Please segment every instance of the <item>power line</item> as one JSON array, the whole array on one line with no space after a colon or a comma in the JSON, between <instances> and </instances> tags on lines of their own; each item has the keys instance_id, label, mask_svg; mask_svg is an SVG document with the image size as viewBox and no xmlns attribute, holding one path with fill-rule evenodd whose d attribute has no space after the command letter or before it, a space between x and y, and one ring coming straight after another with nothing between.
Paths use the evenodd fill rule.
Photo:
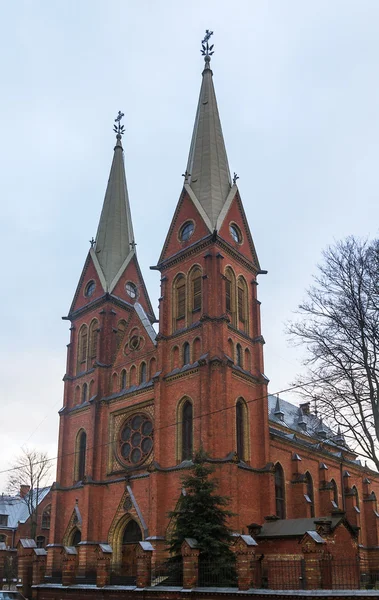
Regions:
<instances>
[{"instance_id":1,"label":"power line","mask_svg":"<svg viewBox=\"0 0 379 600\"><path fill-rule=\"evenodd\" d=\"M271 394L265 394L262 396L246 401L246 405L263 399L269 395L273 396L289 392L299 388L303 388L314 384L315 383L327 382L336 377L337 376L328 376L330 377L321 378L304 383L298 384ZM79 453L79 451L75 451L67 453L33 463L27 465L14 467L0 471L0 475L23 469L27 466L36 466L43 463L50 462L66 457L75 455ZM195 420L230 410L235 409L235 406L229 406L205 413L194 417ZM176 421L153 430L155 432L172 427L177 426L183 422L181 421ZM112 441L101 444L97 444L86 449L86 451L111 445L114 442Z\"/></svg>"}]
</instances>

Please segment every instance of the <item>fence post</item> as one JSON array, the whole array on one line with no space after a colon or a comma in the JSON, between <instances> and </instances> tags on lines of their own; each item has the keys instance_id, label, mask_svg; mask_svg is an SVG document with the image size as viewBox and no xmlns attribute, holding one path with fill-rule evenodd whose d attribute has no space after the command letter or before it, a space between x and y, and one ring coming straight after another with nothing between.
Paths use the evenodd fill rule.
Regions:
<instances>
[{"instance_id":1,"label":"fence post","mask_svg":"<svg viewBox=\"0 0 379 600\"><path fill-rule=\"evenodd\" d=\"M27 597L31 597L32 573L32 565L34 550L36 547L36 542L31 539L20 539L17 545L18 569L18 577L19 587L22 594Z\"/></svg>"},{"instance_id":2,"label":"fence post","mask_svg":"<svg viewBox=\"0 0 379 600\"><path fill-rule=\"evenodd\" d=\"M325 540L320 535L315 532L307 532L302 541L302 549L304 560L304 569L301 570L305 573L304 589L322 589L322 578L321 559L323 555Z\"/></svg>"},{"instance_id":3,"label":"fence post","mask_svg":"<svg viewBox=\"0 0 379 600\"><path fill-rule=\"evenodd\" d=\"M34 551L33 561L32 578L32 585L38 585L43 583L46 569L47 551L43 548L35 548ZM34 589L33 591L33 598L34 596Z\"/></svg>"},{"instance_id":4,"label":"fence post","mask_svg":"<svg viewBox=\"0 0 379 600\"><path fill-rule=\"evenodd\" d=\"M181 548L181 552L183 561L183 588L188 589L192 589L198 585L198 577L199 555L200 552L197 546L197 540L190 538L186 538L182 544Z\"/></svg>"},{"instance_id":5,"label":"fence post","mask_svg":"<svg viewBox=\"0 0 379 600\"><path fill-rule=\"evenodd\" d=\"M97 587L103 587L110 584L110 572L111 568L112 548L109 544L99 544L96 550L97 557L96 578L96 583Z\"/></svg>"},{"instance_id":6,"label":"fence post","mask_svg":"<svg viewBox=\"0 0 379 600\"><path fill-rule=\"evenodd\" d=\"M136 553L137 565L137 588L144 588L150 586L151 582L151 575L152 553L154 549L151 543L144 541L140 541L137 545Z\"/></svg>"},{"instance_id":7,"label":"fence post","mask_svg":"<svg viewBox=\"0 0 379 600\"><path fill-rule=\"evenodd\" d=\"M62 586L69 586L74 584L76 579L76 575L78 566L78 553L76 547L64 547L62 550L63 557L62 566Z\"/></svg>"},{"instance_id":8,"label":"fence post","mask_svg":"<svg viewBox=\"0 0 379 600\"><path fill-rule=\"evenodd\" d=\"M256 586L255 575L253 571L255 552L255 548L257 544L253 538L249 535L239 535L234 545L233 550L236 556L236 568L238 584L238 590L246 590Z\"/></svg>"}]
</instances>

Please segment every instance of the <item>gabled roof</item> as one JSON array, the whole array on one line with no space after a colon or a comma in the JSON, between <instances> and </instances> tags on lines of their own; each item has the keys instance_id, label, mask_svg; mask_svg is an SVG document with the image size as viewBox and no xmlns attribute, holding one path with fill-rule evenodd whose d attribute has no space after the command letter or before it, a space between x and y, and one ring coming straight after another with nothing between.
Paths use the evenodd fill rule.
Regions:
<instances>
[{"instance_id":1,"label":"gabled roof","mask_svg":"<svg viewBox=\"0 0 379 600\"><path fill-rule=\"evenodd\" d=\"M109 178L96 237L96 242L93 250L98 262L105 281L105 291L111 291L117 281L117 277L124 268L127 262L135 252L134 243L134 237L124 164L123 151L120 134L118 134Z\"/></svg>"},{"instance_id":2,"label":"gabled roof","mask_svg":"<svg viewBox=\"0 0 379 600\"><path fill-rule=\"evenodd\" d=\"M17 528L19 522L23 523L27 521L29 517L28 507L24 499L19 496L7 496L3 494L0 497L0 514L4 515L8 515L8 528L13 529ZM39 493L39 505L50 491L50 487L40 488ZM34 489L34 495L36 498L37 491ZM4 530L5 526L1 526Z\"/></svg>"},{"instance_id":3,"label":"gabled roof","mask_svg":"<svg viewBox=\"0 0 379 600\"><path fill-rule=\"evenodd\" d=\"M278 519L274 521L269 521L264 523L259 533L256 537L257 539L279 537L294 537L301 536L312 531L315 532L318 526L323 520L331 523L331 530L332 530L343 521L343 517L339 516L340 517L314 518L284 519Z\"/></svg>"},{"instance_id":4,"label":"gabled roof","mask_svg":"<svg viewBox=\"0 0 379 600\"><path fill-rule=\"evenodd\" d=\"M205 65L197 110L188 160L185 183L188 184L197 200L209 219L212 228L216 229L217 219L228 197L231 187L231 180L227 156L218 109L213 80L213 74L210 68L210 56L205 56Z\"/></svg>"}]
</instances>

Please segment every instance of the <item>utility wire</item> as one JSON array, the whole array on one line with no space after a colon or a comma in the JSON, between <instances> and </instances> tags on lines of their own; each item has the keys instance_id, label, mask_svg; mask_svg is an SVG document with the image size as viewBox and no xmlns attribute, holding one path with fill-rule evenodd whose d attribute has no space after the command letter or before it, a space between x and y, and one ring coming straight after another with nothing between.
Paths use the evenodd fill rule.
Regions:
<instances>
[{"instance_id":1,"label":"utility wire","mask_svg":"<svg viewBox=\"0 0 379 600\"><path fill-rule=\"evenodd\" d=\"M304 383L298 384L271 394L265 394L257 398L245 401L248 404L261 400L269 396L267 395L276 396L300 388L302 388L318 383L329 381L337 376L328 376L330 377L321 378ZM74 452L67 453L33 463L30 465L22 465L3 470L0 471L0 475L25 468L27 466L35 466L44 463L53 461L70 456L77 455L80 451L72 451ZM202 414L194 417L193 419L195 420L223 412L229 410L235 409L235 406L229 406ZM183 421L176 421L153 430L155 432L182 424ZM112 441L95 445L86 449L86 451L108 446L115 442Z\"/></svg>"}]
</instances>

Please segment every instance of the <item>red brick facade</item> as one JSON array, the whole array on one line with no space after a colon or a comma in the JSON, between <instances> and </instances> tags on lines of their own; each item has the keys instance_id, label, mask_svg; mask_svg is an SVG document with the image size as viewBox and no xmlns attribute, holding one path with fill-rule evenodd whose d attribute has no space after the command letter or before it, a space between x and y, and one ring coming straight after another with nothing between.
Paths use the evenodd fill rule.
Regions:
<instances>
[{"instance_id":1,"label":"red brick facade","mask_svg":"<svg viewBox=\"0 0 379 600\"><path fill-rule=\"evenodd\" d=\"M274 466L279 462L284 472L283 503L286 518L326 517L343 510L350 525L329 544L332 553L341 557L347 548L346 535L354 552L368 553L378 545L379 521L376 500L379 490L379 477L353 462L354 455L320 436L311 447L306 432L288 436L288 426L269 423L267 380L264 374L260 305L257 295L257 277L261 272L238 190L235 185L218 231L211 233L185 186L182 193L157 267L161 275L161 295L159 299L159 333L153 333L154 316L135 254L125 267L113 289L106 293L91 249L70 311L71 337L68 349L63 408L60 412L58 475L53 489L51 530L46 575L52 577L63 570L68 581L74 568L83 578L96 572L101 559L101 580L107 581L109 573L137 575L136 541L149 539L154 549L151 563L161 562L165 555L165 544L171 525L168 515L180 498L182 474L192 453L202 445L214 462L221 494L229 495L234 516L230 523L236 532L247 533L251 524L263 525L265 519L278 513ZM303 552L298 538L282 541L261 542L268 553L294 556ZM194 229L188 240L181 240L184 225L192 222ZM111 546L111 555L99 551L99 543ZM67 554L61 547L76 546L78 554ZM132 284L136 296L128 294L126 284ZM237 232L237 240L232 236L231 225ZM241 558L240 571L244 573L245 564ZM313 497L309 496L312 481Z\"/></svg>"}]
</instances>

